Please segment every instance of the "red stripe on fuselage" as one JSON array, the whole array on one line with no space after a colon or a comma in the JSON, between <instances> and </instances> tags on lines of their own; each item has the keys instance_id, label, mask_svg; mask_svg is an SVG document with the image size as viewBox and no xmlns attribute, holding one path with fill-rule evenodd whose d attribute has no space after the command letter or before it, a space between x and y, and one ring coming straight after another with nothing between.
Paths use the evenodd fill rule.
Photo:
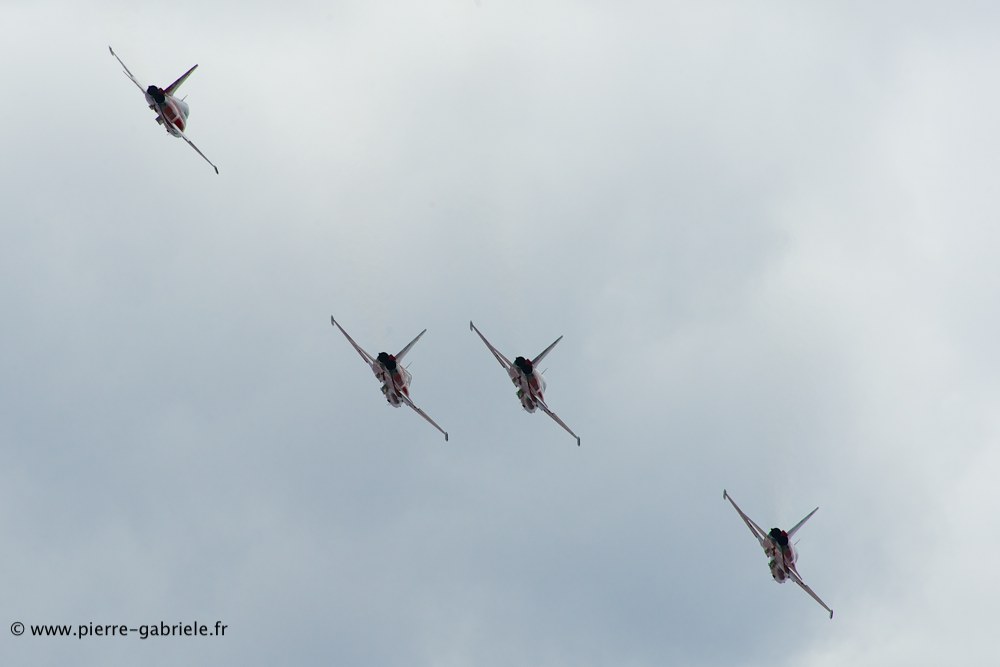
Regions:
<instances>
[{"instance_id":1,"label":"red stripe on fuselage","mask_svg":"<svg viewBox=\"0 0 1000 667\"><path fill-rule=\"evenodd\" d=\"M185 128L185 119L183 115L172 102L168 101L164 106L164 114L169 122L178 129L183 132Z\"/></svg>"},{"instance_id":2,"label":"red stripe on fuselage","mask_svg":"<svg viewBox=\"0 0 1000 667\"><path fill-rule=\"evenodd\" d=\"M162 103L158 102L148 91L145 96L151 110L155 111L158 117L157 122L162 123L167 130L172 134L177 130L183 132L186 126L186 104L179 105L175 99L167 95Z\"/></svg>"}]
</instances>

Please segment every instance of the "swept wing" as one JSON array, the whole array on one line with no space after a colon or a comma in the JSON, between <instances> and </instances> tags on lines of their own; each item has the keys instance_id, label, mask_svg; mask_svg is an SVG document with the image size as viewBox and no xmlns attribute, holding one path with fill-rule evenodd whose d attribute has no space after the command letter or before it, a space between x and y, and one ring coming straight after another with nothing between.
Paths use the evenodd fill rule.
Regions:
<instances>
[{"instance_id":1,"label":"swept wing","mask_svg":"<svg viewBox=\"0 0 1000 667\"><path fill-rule=\"evenodd\" d=\"M761 547L765 549L765 541L767 538L767 533L762 529L745 514L728 494L726 490L724 490L724 499L729 500L729 501L758 541Z\"/></svg>"},{"instance_id":2,"label":"swept wing","mask_svg":"<svg viewBox=\"0 0 1000 667\"><path fill-rule=\"evenodd\" d=\"M443 434L447 443L449 437L447 432L443 429L426 413L421 409L415 405L409 397L402 393L399 394L402 401L410 407L428 422Z\"/></svg>"},{"instance_id":3,"label":"swept wing","mask_svg":"<svg viewBox=\"0 0 1000 667\"><path fill-rule=\"evenodd\" d=\"M333 316L331 316L331 323L340 330L363 359L370 367L375 363L373 357L360 347L342 327L335 320Z\"/></svg>"},{"instance_id":4,"label":"swept wing","mask_svg":"<svg viewBox=\"0 0 1000 667\"><path fill-rule=\"evenodd\" d=\"M184 133L177 126L170 122L163 110L164 109L158 109L159 113L165 125L169 125L170 131L181 138L190 146L207 162L214 168L216 174L219 174L219 170L217 166L213 164Z\"/></svg>"},{"instance_id":5,"label":"swept wing","mask_svg":"<svg viewBox=\"0 0 1000 667\"><path fill-rule=\"evenodd\" d=\"M803 581L795 569L790 568L788 571L790 578L825 609L829 612L830 619L832 619L834 613L832 609L824 603L822 599L807 585Z\"/></svg>"},{"instance_id":6,"label":"swept wing","mask_svg":"<svg viewBox=\"0 0 1000 667\"><path fill-rule=\"evenodd\" d=\"M111 54L115 57L123 68L126 75L139 89L145 95L146 87L141 84L134 76L123 62L117 55L109 45L109 50Z\"/></svg>"},{"instance_id":7,"label":"swept wing","mask_svg":"<svg viewBox=\"0 0 1000 667\"><path fill-rule=\"evenodd\" d=\"M580 446L580 437L575 434L554 412L549 409L542 399L537 396L533 396L533 399L538 406L559 425L576 439L578 446Z\"/></svg>"},{"instance_id":8,"label":"swept wing","mask_svg":"<svg viewBox=\"0 0 1000 667\"><path fill-rule=\"evenodd\" d=\"M502 367L508 371L513 364L492 345L474 325L470 320L470 330L475 331L493 354Z\"/></svg>"}]
</instances>

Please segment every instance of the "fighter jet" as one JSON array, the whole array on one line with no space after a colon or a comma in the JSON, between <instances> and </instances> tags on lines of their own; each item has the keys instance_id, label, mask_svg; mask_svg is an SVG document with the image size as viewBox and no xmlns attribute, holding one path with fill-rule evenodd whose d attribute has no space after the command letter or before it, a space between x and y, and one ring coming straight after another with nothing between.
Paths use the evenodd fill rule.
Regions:
<instances>
[{"instance_id":1,"label":"fighter jet","mask_svg":"<svg viewBox=\"0 0 1000 667\"><path fill-rule=\"evenodd\" d=\"M382 384L381 391L390 405L397 408L404 404L411 408L443 434L448 442L448 434L422 410L413 403L409 396L409 387L411 380L411 374L400 365L403 358L426 331L426 328L400 351L394 355L382 351L374 357L361 348L331 315L331 324L340 330L370 368L376 377Z\"/></svg>"},{"instance_id":2,"label":"fighter jet","mask_svg":"<svg viewBox=\"0 0 1000 667\"><path fill-rule=\"evenodd\" d=\"M512 363L492 345L470 320L470 330L475 331L493 354L502 367L506 370L511 381L517 388L517 396L526 412L533 413L538 407L575 438L579 447L580 439L545 403L543 395L546 385L542 375L536 367L563 337L561 336L533 359L529 359L519 356Z\"/></svg>"},{"instance_id":3,"label":"fighter jet","mask_svg":"<svg viewBox=\"0 0 1000 667\"><path fill-rule=\"evenodd\" d=\"M800 587L825 609L829 612L832 620L834 611L824 603L801 578L796 568L797 555L790 540L797 531L820 508L816 508L787 532L775 527L766 533L744 513L724 489L724 499L728 499L760 544L769 560L769 566L772 576L776 582L783 583L790 579Z\"/></svg>"},{"instance_id":4,"label":"fighter jet","mask_svg":"<svg viewBox=\"0 0 1000 667\"><path fill-rule=\"evenodd\" d=\"M190 111L188 106L184 99L177 98L173 95L180 86L197 67L197 63L174 82L165 88L160 88L154 85L144 86L136 79L109 45L109 50L123 68L126 75L143 93L150 110L156 112L156 122L165 128L168 133L185 141L207 162L219 173L218 167L208 159L184 133Z\"/></svg>"}]
</instances>

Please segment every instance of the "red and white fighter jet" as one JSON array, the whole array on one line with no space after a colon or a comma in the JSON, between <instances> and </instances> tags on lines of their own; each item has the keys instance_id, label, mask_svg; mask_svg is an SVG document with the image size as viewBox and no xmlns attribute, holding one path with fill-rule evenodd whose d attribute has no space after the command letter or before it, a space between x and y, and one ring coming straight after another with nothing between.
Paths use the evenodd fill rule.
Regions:
<instances>
[{"instance_id":1,"label":"red and white fighter jet","mask_svg":"<svg viewBox=\"0 0 1000 667\"><path fill-rule=\"evenodd\" d=\"M397 408L404 404L410 407L443 434L448 442L448 434L422 410L413 403L409 396L409 387L411 380L411 374L404 368L400 364L403 358L426 331L425 329L400 351L395 356L382 351L374 357L361 348L331 315L331 324L340 330L350 343L369 366L378 380L382 383L381 391L390 405Z\"/></svg>"},{"instance_id":2,"label":"red and white fighter jet","mask_svg":"<svg viewBox=\"0 0 1000 667\"><path fill-rule=\"evenodd\" d=\"M832 620L834 611L824 603L801 578L795 566L797 556L790 539L801 526L818 511L817 507L787 532L774 527L766 533L742 511L724 489L724 499L728 499L760 544L769 560L769 565L772 576L776 582L783 583L790 578L825 609L829 612Z\"/></svg>"},{"instance_id":3,"label":"red and white fighter jet","mask_svg":"<svg viewBox=\"0 0 1000 667\"><path fill-rule=\"evenodd\" d=\"M523 407L527 412L533 413L538 407L575 438L579 447L580 439L546 404L543 396L546 386L541 373L535 368L563 337L561 336L532 360L518 356L513 363L497 350L470 321L470 330L475 331L493 354L502 367L506 370L511 381L517 388L517 395Z\"/></svg>"},{"instance_id":4,"label":"red and white fighter jet","mask_svg":"<svg viewBox=\"0 0 1000 667\"><path fill-rule=\"evenodd\" d=\"M174 94L180 86L197 67L197 63L166 88L160 88L154 85L145 87L136 79L109 45L109 50L123 68L126 75L143 93L149 108L157 113L156 122L164 127L167 132L176 137L182 138L207 162L219 173L218 167L211 162L184 133L190 111L188 106L184 99L175 98Z\"/></svg>"}]
</instances>

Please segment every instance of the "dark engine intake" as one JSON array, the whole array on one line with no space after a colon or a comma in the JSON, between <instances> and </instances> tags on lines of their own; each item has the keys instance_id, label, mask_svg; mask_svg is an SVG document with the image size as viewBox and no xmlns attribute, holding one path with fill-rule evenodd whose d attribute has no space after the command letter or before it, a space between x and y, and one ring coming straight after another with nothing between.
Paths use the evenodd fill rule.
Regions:
<instances>
[{"instance_id":1,"label":"dark engine intake","mask_svg":"<svg viewBox=\"0 0 1000 667\"><path fill-rule=\"evenodd\" d=\"M165 104L165 94L163 90L151 84L147 89L147 94L148 94L159 104Z\"/></svg>"}]
</instances>

